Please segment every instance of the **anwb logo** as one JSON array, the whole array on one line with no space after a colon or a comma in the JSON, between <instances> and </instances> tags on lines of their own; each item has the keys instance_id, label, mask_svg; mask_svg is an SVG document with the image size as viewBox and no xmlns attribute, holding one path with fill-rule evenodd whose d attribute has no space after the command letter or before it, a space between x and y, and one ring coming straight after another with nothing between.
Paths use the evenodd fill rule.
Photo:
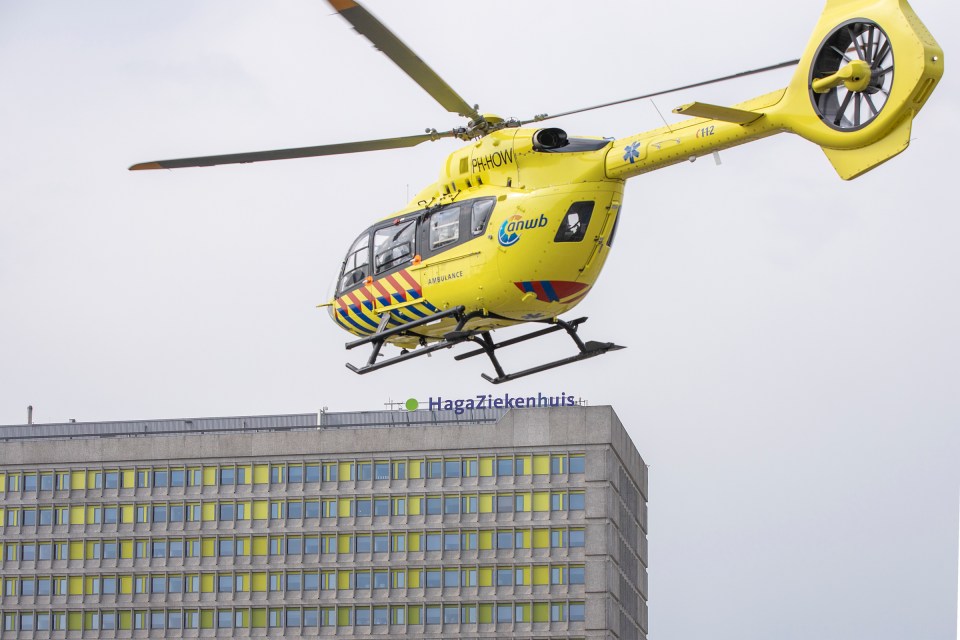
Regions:
<instances>
[{"instance_id":1,"label":"anwb logo","mask_svg":"<svg viewBox=\"0 0 960 640\"><path fill-rule=\"evenodd\" d=\"M498 231L498 241L501 246L508 247L517 243L520 239L520 231L544 227L548 226L548 220L545 215L541 214L539 218L524 220L521 215L515 214L503 222Z\"/></svg>"}]
</instances>

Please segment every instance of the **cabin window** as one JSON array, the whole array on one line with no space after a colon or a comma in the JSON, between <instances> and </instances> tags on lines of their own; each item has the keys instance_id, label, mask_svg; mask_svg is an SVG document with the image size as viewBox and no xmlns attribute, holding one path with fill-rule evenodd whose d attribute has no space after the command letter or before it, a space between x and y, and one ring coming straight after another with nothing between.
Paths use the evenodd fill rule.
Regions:
<instances>
[{"instance_id":1,"label":"cabin window","mask_svg":"<svg viewBox=\"0 0 960 640\"><path fill-rule=\"evenodd\" d=\"M405 221L399 219L391 226L377 230L374 235L374 267L377 274L389 271L412 259L414 252L414 248L416 224L416 219Z\"/></svg>"},{"instance_id":2,"label":"cabin window","mask_svg":"<svg viewBox=\"0 0 960 640\"><path fill-rule=\"evenodd\" d=\"M495 203L495 199L486 199L482 200L477 200L473 202L471 218L471 234L474 236L479 235L485 232L490 215L494 207Z\"/></svg>"},{"instance_id":3,"label":"cabin window","mask_svg":"<svg viewBox=\"0 0 960 640\"><path fill-rule=\"evenodd\" d=\"M594 202L590 201L588 202L576 202L572 204L562 221L559 229L555 238L555 242L581 242L585 236L594 207Z\"/></svg>"},{"instance_id":4,"label":"cabin window","mask_svg":"<svg viewBox=\"0 0 960 640\"><path fill-rule=\"evenodd\" d=\"M447 208L435 214L430 217L430 247L432 251L454 244L459 240L460 220L460 205L455 205Z\"/></svg>"},{"instance_id":5,"label":"cabin window","mask_svg":"<svg viewBox=\"0 0 960 640\"><path fill-rule=\"evenodd\" d=\"M369 234L364 232L351 246L345 259L340 284L341 291L351 288L358 283L363 281L368 274L369 258Z\"/></svg>"}]
</instances>

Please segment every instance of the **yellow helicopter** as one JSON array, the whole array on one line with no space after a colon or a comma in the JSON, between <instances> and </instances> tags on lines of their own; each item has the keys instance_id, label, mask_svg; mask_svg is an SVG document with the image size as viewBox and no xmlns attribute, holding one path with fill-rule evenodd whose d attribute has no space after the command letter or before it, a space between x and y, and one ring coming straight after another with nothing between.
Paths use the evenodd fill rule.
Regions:
<instances>
[{"instance_id":1,"label":"yellow helicopter","mask_svg":"<svg viewBox=\"0 0 960 640\"><path fill-rule=\"evenodd\" d=\"M456 356L457 360L486 354L497 373L484 379L499 383L623 348L610 342L583 341L577 331L586 318L559 319L583 300L598 278L615 238L627 178L782 132L792 132L820 146L842 179L854 179L904 150L909 144L912 120L925 103L943 74L943 52L905 0L829 0L800 59L607 104L517 121L483 113L471 106L372 14L354 0L328 0L334 9L450 112L468 118L466 126L403 137L280 150L210 156L135 164L130 170L207 166L404 148L443 138L457 138L468 143L445 159L438 181L420 191L405 208L371 225L350 245L339 274L334 298L326 304L335 323L358 337L345 347L373 346L366 365L347 367L362 374L459 344L472 343L478 347ZM541 121L793 65L798 66L788 86L730 107L694 102L673 110L692 117L678 124L616 139L567 135L562 129L537 126ZM513 373L505 373L495 351L557 331L565 331L577 346L575 355ZM518 337L496 342L492 331L521 323L537 323L545 326ZM401 354L379 360L385 342L401 348Z\"/></svg>"}]
</instances>

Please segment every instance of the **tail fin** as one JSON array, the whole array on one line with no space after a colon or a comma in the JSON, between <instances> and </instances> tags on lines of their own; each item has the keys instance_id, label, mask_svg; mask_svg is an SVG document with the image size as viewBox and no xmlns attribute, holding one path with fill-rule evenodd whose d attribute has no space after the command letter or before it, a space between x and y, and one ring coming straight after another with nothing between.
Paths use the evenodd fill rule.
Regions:
<instances>
[{"instance_id":1,"label":"tail fin","mask_svg":"<svg viewBox=\"0 0 960 640\"><path fill-rule=\"evenodd\" d=\"M909 144L912 120L925 103L943 74L943 52L905 0L829 0L782 100L766 114L784 129L795 133L821 146L838 173L844 179L854 179L903 151Z\"/></svg>"}]
</instances>

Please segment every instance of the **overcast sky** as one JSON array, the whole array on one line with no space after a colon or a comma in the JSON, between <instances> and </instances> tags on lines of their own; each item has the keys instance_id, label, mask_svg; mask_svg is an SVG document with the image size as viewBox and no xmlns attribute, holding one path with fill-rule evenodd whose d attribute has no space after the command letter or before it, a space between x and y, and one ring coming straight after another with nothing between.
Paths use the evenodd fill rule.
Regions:
<instances>
[{"instance_id":1,"label":"overcast sky","mask_svg":"<svg viewBox=\"0 0 960 640\"><path fill-rule=\"evenodd\" d=\"M206 169L129 173L132 162L413 134L460 125L320 1L0 1L0 424L23 423L30 403L39 422L110 420L378 409L391 399L564 392L615 408L650 467L650 637L658 640L735 639L954 638L956 626L960 399L960 258L953 146L960 96L951 71L915 123L908 152L855 182L841 182L819 149L795 137L780 136L723 153L721 167L708 158L634 179L627 186L617 242L598 285L574 313L588 316L584 337L627 345L628 349L495 388L478 377L490 367L478 359L455 364L450 351L360 378L343 366L366 355L342 350L348 337L321 310L348 244L369 223L403 206L408 194L435 180L452 140L400 151ZM469 101L503 116L527 117L625 97L799 57L822 7L818 1L779 3L773 8L710 2L432 1L372 1L367 5ZM572 134L621 136L662 125L649 100L557 121ZM726 105L786 85L788 70L658 99L656 106L673 123L672 107L697 99ZM916 0L915 9L948 53L959 51L960 10L954 0ZM566 355L569 344L559 340L503 354L508 368Z\"/></svg>"}]
</instances>

